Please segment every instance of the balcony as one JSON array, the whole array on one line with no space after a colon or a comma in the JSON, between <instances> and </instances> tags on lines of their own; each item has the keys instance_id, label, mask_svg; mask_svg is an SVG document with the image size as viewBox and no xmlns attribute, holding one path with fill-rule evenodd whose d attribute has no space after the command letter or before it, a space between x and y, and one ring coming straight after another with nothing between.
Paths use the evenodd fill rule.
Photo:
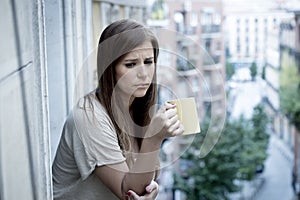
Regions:
<instances>
[{"instance_id":1,"label":"balcony","mask_svg":"<svg viewBox=\"0 0 300 200\"><path fill-rule=\"evenodd\" d=\"M211 89L210 88L207 92L207 89L203 90L205 91L204 94L204 101L209 102L218 101L224 99L224 92L222 88L220 87L215 87Z\"/></svg>"},{"instance_id":2,"label":"balcony","mask_svg":"<svg viewBox=\"0 0 300 200\"><path fill-rule=\"evenodd\" d=\"M183 71L178 71L177 74L178 72L178 76L183 77L187 77L196 76L200 74L200 71L199 70L194 68L194 69L187 70Z\"/></svg>"},{"instance_id":3,"label":"balcony","mask_svg":"<svg viewBox=\"0 0 300 200\"><path fill-rule=\"evenodd\" d=\"M201 27L202 28L201 31L202 32L201 37L204 38L218 38L222 36L221 32L220 27L219 25L206 25Z\"/></svg>"},{"instance_id":4,"label":"balcony","mask_svg":"<svg viewBox=\"0 0 300 200\"><path fill-rule=\"evenodd\" d=\"M194 61L190 60L191 61L186 60L183 58L177 58L176 62L177 70L180 71L186 71L195 69Z\"/></svg>"},{"instance_id":5,"label":"balcony","mask_svg":"<svg viewBox=\"0 0 300 200\"><path fill-rule=\"evenodd\" d=\"M158 27L163 28L168 27L170 23L169 20L170 19L148 19L147 21L147 25L151 27Z\"/></svg>"},{"instance_id":6,"label":"balcony","mask_svg":"<svg viewBox=\"0 0 300 200\"><path fill-rule=\"evenodd\" d=\"M197 27L191 26L187 26L184 31L184 34L187 35L191 36L192 35L197 35Z\"/></svg>"},{"instance_id":7,"label":"balcony","mask_svg":"<svg viewBox=\"0 0 300 200\"><path fill-rule=\"evenodd\" d=\"M190 26L186 26L183 28L178 28L176 29L177 33L176 36L176 40L181 42L183 46L189 46L195 44L196 41L198 40L197 27Z\"/></svg>"},{"instance_id":8,"label":"balcony","mask_svg":"<svg viewBox=\"0 0 300 200\"><path fill-rule=\"evenodd\" d=\"M195 26L187 26L182 24L178 25L180 24L176 24L176 31L179 33L186 35L196 35L197 33L197 27Z\"/></svg>"},{"instance_id":9,"label":"balcony","mask_svg":"<svg viewBox=\"0 0 300 200\"><path fill-rule=\"evenodd\" d=\"M207 54L203 56L203 65L210 65L217 64L221 62L221 56L219 55L213 54L215 55L213 55L209 53L205 53Z\"/></svg>"},{"instance_id":10,"label":"balcony","mask_svg":"<svg viewBox=\"0 0 300 200\"><path fill-rule=\"evenodd\" d=\"M220 25L202 25L201 28L202 31L200 31L204 34L219 33L220 31Z\"/></svg>"},{"instance_id":11,"label":"balcony","mask_svg":"<svg viewBox=\"0 0 300 200\"><path fill-rule=\"evenodd\" d=\"M176 40L178 43L179 41L181 45L186 47L191 46L195 44L195 41L197 36L188 36L183 34L177 33L176 36Z\"/></svg>"},{"instance_id":12,"label":"balcony","mask_svg":"<svg viewBox=\"0 0 300 200\"><path fill-rule=\"evenodd\" d=\"M217 64L211 63L209 64L203 64L202 69L207 71L220 70L222 69L222 64L220 63L215 63Z\"/></svg>"}]
</instances>

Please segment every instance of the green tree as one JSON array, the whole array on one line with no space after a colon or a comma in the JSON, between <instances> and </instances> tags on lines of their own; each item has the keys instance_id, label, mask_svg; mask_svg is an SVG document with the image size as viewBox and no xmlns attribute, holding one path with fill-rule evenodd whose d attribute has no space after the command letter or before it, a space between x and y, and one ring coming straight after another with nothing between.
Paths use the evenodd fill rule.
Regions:
<instances>
[{"instance_id":1,"label":"green tree","mask_svg":"<svg viewBox=\"0 0 300 200\"><path fill-rule=\"evenodd\" d=\"M232 63L227 62L226 65L226 76L227 80L231 79L231 78L235 72L235 69Z\"/></svg>"},{"instance_id":2,"label":"green tree","mask_svg":"<svg viewBox=\"0 0 300 200\"><path fill-rule=\"evenodd\" d=\"M201 124L202 132L196 135L194 140L190 147L181 158L187 165L185 172L175 173L174 176L174 188L183 191L187 195L187 199L191 200L206 199L214 200L223 199L229 199L229 193L240 191L240 186L236 185L236 180L251 180L256 176L258 166L262 166L266 158L266 147L268 143L268 137L266 133L267 118L261 105L255 107L253 115L251 119L246 119L242 116L237 120L227 120L221 136L211 152L206 157L200 158L199 155L199 151L200 147L203 142L205 135L201 134L206 131L208 127L208 123ZM214 134L205 136L213 140L216 139Z\"/></svg>"},{"instance_id":3,"label":"green tree","mask_svg":"<svg viewBox=\"0 0 300 200\"><path fill-rule=\"evenodd\" d=\"M285 88L281 88L280 93L280 105L281 109L288 117L298 130L300 130L300 95L299 86L295 85L291 85L291 86Z\"/></svg>"},{"instance_id":4,"label":"green tree","mask_svg":"<svg viewBox=\"0 0 300 200\"><path fill-rule=\"evenodd\" d=\"M166 15L164 9L164 1L162 0L157 0L153 3L152 8L152 10L151 15L152 19L159 20L165 19L166 17Z\"/></svg>"},{"instance_id":5,"label":"green tree","mask_svg":"<svg viewBox=\"0 0 300 200\"><path fill-rule=\"evenodd\" d=\"M264 162L267 157L266 149L267 149L269 138L267 131L267 125L269 121L268 117L264 110L263 104L259 104L254 107L253 114L249 122L249 126L247 130L243 130L248 134L244 134L243 140L242 151L241 156L242 156L241 160L242 164L241 168L239 170L242 180L251 180L255 177L257 172L264 169Z\"/></svg>"},{"instance_id":6,"label":"green tree","mask_svg":"<svg viewBox=\"0 0 300 200\"><path fill-rule=\"evenodd\" d=\"M266 65L264 65L262 69L261 77L264 81L266 78Z\"/></svg>"},{"instance_id":7,"label":"green tree","mask_svg":"<svg viewBox=\"0 0 300 200\"><path fill-rule=\"evenodd\" d=\"M253 81L254 79L255 81L255 78L257 74L257 66L256 62L252 62L251 66L250 67L250 73Z\"/></svg>"},{"instance_id":8,"label":"green tree","mask_svg":"<svg viewBox=\"0 0 300 200\"><path fill-rule=\"evenodd\" d=\"M280 88L279 92L280 98L280 107L283 112L290 118L291 122L295 125L298 130L300 130L300 100L299 102L300 96L300 77L298 69L297 70L298 63L290 58L288 53L287 51L283 52L281 67L280 80Z\"/></svg>"},{"instance_id":9,"label":"green tree","mask_svg":"<svg viewBox=\"0 0 300 200\"><path fill-rule=\"evenodd\" d=\"M240 148L240 144L239 140L241 137L240 133L232 131L225 131L212 151L204 158L200 158L195 152L199 151L200 144L204 141L204 134L197 134L191 146L182 158L186 163L190 163L184 177L177 174L174 179L175 183L174 188L185 192L188 200L209 199L213 200L224 199L228 199L227 197L228 193L238 191L239 187L234 183L239 165L239 156L234 152L238 152ZM202 124L202 130L207 128L207 124ZM211 139L214 139L214 135L210 135ZM231 124L227 124L227 126L231 126Z\"/></svg>"}]
</instances>

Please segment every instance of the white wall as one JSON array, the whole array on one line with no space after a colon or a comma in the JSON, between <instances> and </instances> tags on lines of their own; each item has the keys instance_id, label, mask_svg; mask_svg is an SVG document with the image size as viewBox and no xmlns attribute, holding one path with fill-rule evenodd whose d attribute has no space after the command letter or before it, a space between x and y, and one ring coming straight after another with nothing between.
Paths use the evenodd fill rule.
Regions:
<instances>
[{"instance_id":1,"label":"white wall","mask_svg":"<svg viewBox=\"0 0 300 200\"><path fill-rule=\"evenodd\" d=\"M42 0L36 0L32 1L28 0L19 1L13 0L4 0L0 2L1 45L0 54L0 140L0 197L2 200L25 199L51 199L51 185L50 164L49 137L47 111L47 86L45 58L45 49L44 26L43 21L44 17Z\"/></svg>"},{"instance_id":2,"label":"white wall","mask_svg":"<svg viewBox=\"0 0 300 200\"><path fill-rule=\"evenodd\" d=\"M49 96L49 108L51 139L51 158L53 161L65 119L72 108L77 99L74 99L74 89L83 90L82 94L93 88L92 87L92 78L93 68L86 65L85 61L92 50L92 22L91 17L92 13L91 8L91 1L87 0L83 1L79 0L74 1L70 0L61 1L59 0L54 0L50 1L45 1L46 31L47 56ZM80 75L80 83L77 82Z\"/></svg>"}]
</instances>

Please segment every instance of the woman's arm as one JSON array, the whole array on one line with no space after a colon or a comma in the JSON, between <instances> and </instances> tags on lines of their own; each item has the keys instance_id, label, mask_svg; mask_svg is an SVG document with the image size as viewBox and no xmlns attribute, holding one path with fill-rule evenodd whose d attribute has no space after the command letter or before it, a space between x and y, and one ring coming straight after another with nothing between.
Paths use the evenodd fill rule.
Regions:
<instances>
[{"instance_id":1,"label":"woman's arm","mask_svg":"<svg viewBox=\"0 0 300 200\"><path fill-rule=\"evenodd\" d=\"M168 137L179 135L183 133L183 128L178 119L174 105L168 104L161 108L151 122L147 131L146 138L144 138L139 152L133 165L130 170L125 162L123 162L118 164L102 166L96 168L94 172L109 189L121 199L124 199L127 191L131 190L135 191L139 195L143 195L145 191L146 186L149 185L154 178L155 174L156 166L158 162L158 156L160 147L163 140Z\"/></svg>"},{"instance_id":2,"label":"woman's arm","mask_svg":"<svg viewBox=\"0 0 300 200\"><path fill-rule=\"evenodd\" d=\"M156 167L160 145L160 143L154 141L149 139L145 139L142 145L141 150L141 154L138 155L131 169L128 169L126 162L123 162L118 164L101 166L95 168L94 172L107 187L115 194L121 199L124 199L128 191L131 190L135 191L136 194L141 195L145 194L145 189L151 182L154 179Z\"/></svg>"}]
</instances>

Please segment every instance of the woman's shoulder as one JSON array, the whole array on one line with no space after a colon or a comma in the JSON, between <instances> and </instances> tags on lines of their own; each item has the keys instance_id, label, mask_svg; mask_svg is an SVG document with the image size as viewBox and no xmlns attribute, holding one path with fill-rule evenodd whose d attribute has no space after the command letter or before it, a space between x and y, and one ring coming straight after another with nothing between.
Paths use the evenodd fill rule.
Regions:
<instances>
[{"instance_id":1,"label":"woman's shoulder","mask_svg":"<svg viewBox=\"0 0 300 200\"><path fill-rule=\"evenodd\" d=\"M72 111L72 119L75 126L78 134L82 141L86 138L101 138L113 135L115 137L115 129L111 119L110 118L105 109L100 103L97 99L95 93L89 93L78 101L78 102L74 107Z\"/></svg>"},{"instance_id":2,"label":"woman's shoulder","mask_svg":"<svg viewBox=\"0 0 300 200\"><path fill-rule=\"evenodd\" d=\"M103 124L107 124L112 127L112 122L106 110L103 105L99 102L95 94L95 92L91 92L86 95L80 99L79 99L77 103L72 110L73 115L73 119L77 122L81 124L83 123L85 124L89 124L90 126L90 123L95 124L95 122L97 122Z\"/></svg>"},{"instance_id":3,"label":"woman's shoulder","mask_svg":"<svg viewBox=\"0 0 300 200\"><path fill-rule=\"evenodd\" d=\"M77 103L73 109L73 111L85 112L88 114L106 115L107 115L107 111L106 110L96 97L95 92L90 92L83 97L79 99Z\"/></svg>"}]
</instances>

